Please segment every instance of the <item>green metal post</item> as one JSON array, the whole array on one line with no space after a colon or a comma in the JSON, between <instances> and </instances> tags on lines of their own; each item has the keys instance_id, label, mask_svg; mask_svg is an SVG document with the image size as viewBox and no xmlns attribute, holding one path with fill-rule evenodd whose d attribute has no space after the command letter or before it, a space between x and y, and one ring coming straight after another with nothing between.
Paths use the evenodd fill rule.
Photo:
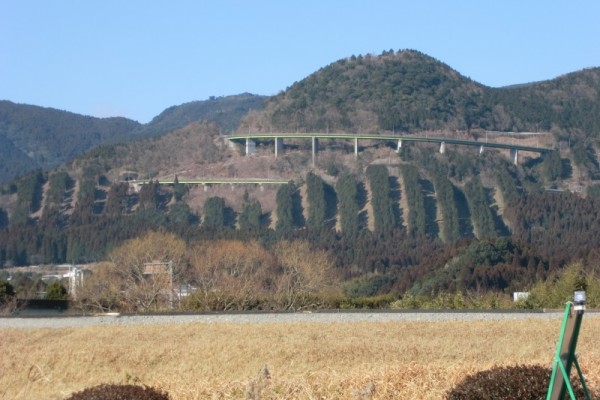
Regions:
<instances>
[{"instance_id":1,"label":"green metal post","mask_svg":"<svg viewBox=\"0 0 600 400\"><path fill-rule=\"evenodd\" d=\"M591 400L589 392L586 386L584 377L579 366L575 352L583 314L585 308L584 305L576 305L567 301L553 365L552 372L546 400L564 400L567 392L571 400L576 400L572 384L570 380L570 374L573 363L575 364L587 400ZM571 313L573 308L576 310L574 315Z\"/></svg>"}]
</instances>

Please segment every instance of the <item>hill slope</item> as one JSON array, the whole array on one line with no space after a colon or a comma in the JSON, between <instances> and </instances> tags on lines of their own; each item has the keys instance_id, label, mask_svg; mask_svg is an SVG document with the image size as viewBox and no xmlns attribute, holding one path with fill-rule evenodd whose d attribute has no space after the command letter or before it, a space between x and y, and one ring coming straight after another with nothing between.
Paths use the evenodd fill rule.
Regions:
<instances>
[{"instance_id":1,"label":"hill slope","mask_svg":"<svg viewBox=\"0 0 600 400\"><path fill-rule=\"evenodd\" d=\"M171 107L164 111L147 124L142 124L123 118L107 118L101 119L54 109L14 103L0 100L0 183L38 168L48 170L73 159L77 156L95 147L157 136L185 126L194 121L206 120L216 123L221 132L226 133L236 129L242 116L252 109L260 108L265 97L248 94L216 98L205 101L198 101Z\"/></svg>"},{"instance_id":2,"label":"hill slope","mask_svg":"<svg viewBox=\"0 0 600 400\"><path fill-rule=\"evenodd\" d=\"M243 94L223 97L213 97L205 101L197 101L186 103L168 108L158 115L148 124L142 127L143 136L149 137L168 132L185 126L195 121L207 121L216 123L223 134L229 133L237 129L241 118L251 110L261 109L266 97L247 93Z\"/></svg>"},{"instance_id":3,"label":"hill slope","mask_svg":"<svg viewBox=\"0 0 600 400\"><path fill-rule=\"evenodd\" d=\"M557 134L577 134L596 137L600 132L600 68L587 69L548 81L499 89L490 88L468 79L445 64L417 51L406 50L397 52L385 52L379 56L358 56L340 60L323 68L267 101L264 111L250 114L244 121L244 131L322 131L375 132L380 131L413 132L432 130L462 130L481 129L501 131L551 131Z\"/></svg>"},{"instance_id":4,"label":"hill slope","mask_svg":"<svg viewBox=\"0 0 600 400\"><path fill-rule=\"evenodd\" d=\"M0 101L0 140L6 145L0 147L0 159L3 160L0 166L0 181L5 181L19 174L38 168L50 169L59 165L94 147L102 144L119 142L125 140L128 134L141 125L136 122L122 118L113 118L101 119L83 116L65 111L28 105L17 104L7 101Z\"/></svg>"},{"instance_id":5,"label":"hill slope","mask_svg":"<svg viewBox=\"0 0 600 400\"><path fill-rule=\"evenodd\" d=\"M595 249L600 245L600 189L594 145L596 114L588 115L586 110L596 110L598 97L598 69L586 70L552 80L519 87L491 89L463 77L445 65L422 54L410 51L371 57L356 57L332 64L267 101L264 110L254 110L244 117L241 130L351 130L361 131L443 129L445 134L473 138L476 128L505 130L549 128L546 146L560 149L543 158L535 154L519 154L519 165L514 165L507 151L449 146L442 155L437 145L408 143L397 149L397 144L361 142L359 154L355 155L352 143L322 139L313 165L309 141L286 140L286 147L275 157L272 141L257 142L255 155L245 157L243 149L227 142L218 123L195 122L163 135L144 140L96 148L52 173L37 173L5 186L0 198L0 261L8 266L38 262L78 262L103 259L113 247L150 229L174 232L190 243L219 240L256 240L270 245L281 240L302 239L329 253L356 296L398 291L430 294L439 290L520 290L578 258L596 266L599 257ZM141 178L276 178L293 182L282 185L160 185L155 182L137 186L123 179L136 175ZM188 105L168 110L153 122L166 129L185 119ZM489 140L537 142L539 135L490 135ZM453 129L472 130L457 133Z\"/></svg>"}]
</instances>

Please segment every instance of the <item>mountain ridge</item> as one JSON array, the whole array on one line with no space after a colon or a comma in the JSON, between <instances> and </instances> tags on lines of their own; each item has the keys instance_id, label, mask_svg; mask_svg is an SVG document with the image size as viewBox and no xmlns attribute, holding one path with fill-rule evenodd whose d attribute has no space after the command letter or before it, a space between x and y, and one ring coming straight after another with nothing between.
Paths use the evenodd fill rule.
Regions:
<instances>
[{"instance_id":1,"label":"mountain ridge","mask_svg":"<svg viewBox=\"0 0 600 400\"><path fill-rule=\"evenodd\" d=\"M600 241L600 180L595 138L597 114L585 115L597 107L599 69L590 69L526 87L496 90L474 82L433 58L413 51L349 58L325 67L266 101L264 108L241 109L238 132L307 131L391 132L437 134L434 129L444 126L444 134L484 142L485 129L547 131L544 146L557 149L540 158L537 154L520 154L517 166L509 152L448 145L442 155L439 144L361 142L356 155L353 142L322 140L313 162L310 142L286 138L285 147L276 157L272 140L257 141L255 154L246 156L244 146L229 143L217 121L185 121L186 105L165 110L154 123L187 125L147 139L96 147L51 172L36 172L2 187L0 206L0 262L17 266L39 262L81 262L104 259L112 248L149 230L174 232L189 242L224 240L254 240L270 244L283 240L305 240L330 254L347 283L364 295L410 291L425 295L440 290L519 290L552 274L576 258L597 264ZM179 178L268 177L289 181L279 186L183 185ZM490 135L490 140L537 142L543 135ZM208 99L210 114L220 116L218 99ZM133 176L154 181L137 186L129 181ZM174 184L158 185L156 179L168 176ZM571 191L570 184L582 186L580 191Z\"/></svg>"},{"instance_id":2,"label":"mountain ridge","mask_svg":"<svg viewBox=\"0 0 600 400\"><path fill-rule=\"evenodd\" d=\"M49 170L69 161L91 149L100 146L133 141L160 135L182 127L194 121L201 120L214 121L224 133L235 129L241 116L254 107L261 107L264 97L247 93L240 95L214 98L204 101L197 101L170 107L157 116L147 125L122 117L96 118L53 108L14 103L7 100L0 100L0 143L4 144L0 149L0 182L6 182L13 178L38 168Z\"/></svg>"},{"instance_id":3,"label":"mountain ridge","mask_svg":"<svg viewBox=\"0 0 600 400\"><path fill-rule=\"evenodd\" d=\"M595 112L600 110L600 68L588 68L552 79L516 87L493 88L474 81L434 58L413 50L385 51L379 56L360 56L341 59L322 68L267 101L263 111L248 115L242 122L243 131L262 132L277 130L294 131L298 129L317 131L373 132L378 131L401 132L413 132L444 129L455 130L485 129L503 131L537 131L541 129L559 135L580 134L585 136L598 135L599 118Z\"/></svg>"},{"instance_id":4,"label":"mountain ridge","mask_svg":"<svg viewBox=\"0 0 600 400\"><path fill-rule=\"evenodd\" d=\"M597 136L600 129L600 100L600 68L587 68L547 80L494 88L484 85L464 76L439 60L414 50L389 51L380 55L350 56L332 63L290 86L277 95L268 97L246 93L185 103L167 108L148 123L142 124L121 117L97 118L50 108L0 101L0 154L0 183L37 168L51 169L94 147L161 135L199 120L216 122L221 132L293 132L301 130L363 132L387 131L394 132L409 132L443 129L453 130L546 131L568 139L573 135L584 138Z\"/></svg>"}]
</instances>

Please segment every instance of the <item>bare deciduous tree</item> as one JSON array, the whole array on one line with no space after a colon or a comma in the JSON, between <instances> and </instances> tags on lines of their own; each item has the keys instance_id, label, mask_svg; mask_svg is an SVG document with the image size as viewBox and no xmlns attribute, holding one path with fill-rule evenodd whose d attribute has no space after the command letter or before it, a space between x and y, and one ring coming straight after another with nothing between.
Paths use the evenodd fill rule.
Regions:
<instances>
[{"instance_id":1,"label":"bare deciduous tree","mask_svg":"<svg viewBox=\"0 0 600 400\"><path fill-rule=\"evenodd\" d=\"M94 267L92 273L85 277L81 286L77 288L77 294L75 301L78 307L84 311L107 312L113 311L119 309L122 305L120 295L120 286L117 275L113 264L108 262L102 262Z\"/></svg>"},{"instance_id":2,"label":"bare deciduous tree","mask_svg":"<svg viewBox=\"0 0 600 400\"><path fill-rule=\"evenodd\" d=\"M320 305L313 303L321 297L332 294L336 291L335 284L335 272L331 258L325 251L312 249L307 241L284 241L278 243L274 249L274 254L277 258L280 271L275 284L278 297L280 301L280 308L287 309L296 309Z\"/></svg>"},{"instance_id":3,"label":"bare deciduous tree","mask_svg":"<svg viewBox=\"0 0 600 400\"><path fill-rule=\"evenodd\" d=\"M319 306L325 297L335 292L335 273L331 259L326 252L313 250L308 243L303 241L281 242L269 251L256 242L245 242L228 240L213 242L206 242L198 245L191 251L190 260L194 277L194 283L198 288L191 298L190 306L210 310L249 309L259 305L264 308L285 309L300 309L306 307Z\"/></svg>"},{"instance_id":4,"label":"bare deciduous tree","mask_svg":"<svg viewBox=\"0 0 600 400\"><path fill-rule=\"evenodd\" d=\"M110 254L110 263L105 275L96 279L98 293L104 293L112 299L116 295L118 307L123 310L138 311L147 311L153 309L169 308L173 293L171 283L177 283L185 267L184 257L186 252L185 242L174 234L158 232L150 232L141 237L129 240Z\"/></svg>"},{"instance_id":5,"label":"bare deciduous tree","mask_svg":"<svg viewBox=\"0 0 600 400\"><path fill-rule=\"evenodd\" d=\"M190 260L194 277L194 283L198 288L193 297L196 307L207 309L215 309L226 310L235 308L239 309L249 308L263 297L267 296L270 291L272 276L274 272L275 260L261 245L255 242L243 242L235 240L220 240L222 241L200 243L191 251Z\"/></svg>"}]
</instances>

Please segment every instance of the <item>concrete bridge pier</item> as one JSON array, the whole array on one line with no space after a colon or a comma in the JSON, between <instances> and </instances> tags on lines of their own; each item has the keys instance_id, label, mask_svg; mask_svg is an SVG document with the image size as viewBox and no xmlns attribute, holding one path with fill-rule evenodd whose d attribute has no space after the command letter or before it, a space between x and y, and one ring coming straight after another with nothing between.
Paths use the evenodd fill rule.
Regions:
<instances>
[{"instance_id":1,"label":"concrete bridge pier","mask_svg":"<svg viewBox=\"0 0 600 400\"><path fill-rule=\"evenodd\" d=\"M513 162L514 165L518 165L518 149L513 148L513 149L510 150L510 157L512 158Z\"/></svg>"},{"instance_id":2,"label":"concrete bridge pier","mask_svg":"<svg viewBox=\"0 0 600 400\"><path fill-rule=\"evenodd\" d=\"M484 151L484 147L482 144L479 149L479 154L481 155Z\"/></svg>"},{"instance_id":3,"label":"concrete bridge pier","mask_svg":"<svg viewBox=\"0 0 600 400\"><path fill-rule=\"evenodd\" d=\"M402 147L402 140L400 139L399 141L398 139L397 148L396 152L399 153Z\"/></svg>"},{"instance_id":4,"label":"concrete bridge pier","mask_svg":"<svg viewBox=\"0 0 600 400\"><path fill-rule=\"evenodd\" d=\"M315 165L316 154L318 151L318 138L314 136L310 139L312 139L312 165L314 169Z\"/></svg>"},{"instance_id":5,"label":"concrete bridge pier","mask_svg":"<svg viewBox=\"0 0 600 400\"><path fill-rule=\"evenodd\" d=\"M275 152L275 157L277 157L280 152L283 153L283 147L284 143L283 138L280 138L276 137L274 142Z\"/></svg>"},{"instance_id":6,"label":"concrete bridge pier","mask_svg":"<svg viewBox=\"0 0 600 400\"><path fill-rule=\"evenodd\" d=\"M355 157L358 157L358 138L355 138L354 141L354 149Z\"/></svg>"},{"instance_id":7,"label":"concrete bridge pier","mask_svg":"<svg viewBox=\"0 0 600 400\"><path fill-rule=\"evenodd\" d=\"M440 144L439 152L442 154L445 154L446 151L445 146L445 142L442 141Z\"/></svg>"},{"instance_id":8,"label":"concrete bridge pier","mask_svg":"<svg viewBox=\"0 0 600 400\"><path fill-rule=\"evenodd\" d=\"M250 138L246 138L245 149L245 153L246 155L250 155L254 153L256 150L256 143L252 140Z\"/></svg>"}]
</instances>

